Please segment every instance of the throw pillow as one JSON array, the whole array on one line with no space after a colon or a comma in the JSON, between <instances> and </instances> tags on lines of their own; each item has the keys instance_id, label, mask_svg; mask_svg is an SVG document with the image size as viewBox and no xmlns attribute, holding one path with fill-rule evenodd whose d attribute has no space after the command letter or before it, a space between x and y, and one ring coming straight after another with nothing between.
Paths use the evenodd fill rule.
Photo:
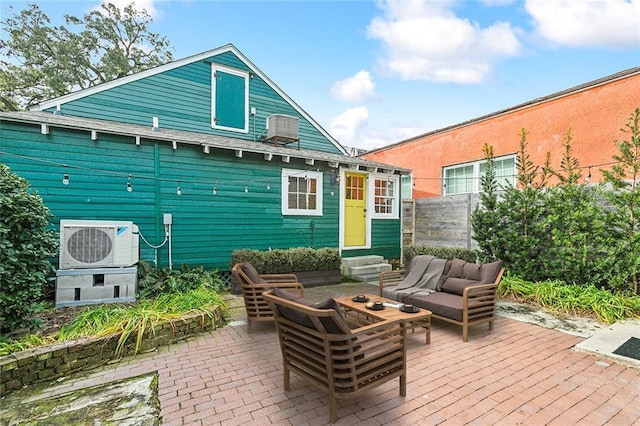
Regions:
<instances>
[{"instance_id":1,"label":"throw pillow","mask_svg":"<svg viewBox=\"0 0 640 426\"><path fill-rule=\"evenodd\" d=\"M477 285L478 281L459 278L453 277L449 277L445 282L442 287L442 291L445 292L462 296L465 288L471 285Z\"/></svg>"},{"instance_id":2,"label":"throw pillow","mask_svg":"<svg viewBox=\"0 0 640 426\"><path fill-rule=\"evenodd\" d=\"M443 287L445 281L447 280L451 265L453 261L448 259L445 263L445 264L442 276L441 276L436 284L436 291L442 291L442 285Z\"/></svg>"},{"instance_id":3,"label":"throw pillow","mask_svg":"<svg viewBox=\"0 0 640 426\"><path fill-rule=\"evenodd\" d=\"M461 278L464 276L464 271L463 273L464 266L467 262L461 259L455 258L452 261L447 275L450 277Z\"/></svg>"},{"instance_id":4,"label":"throw pillow","mask_svg":"<svg viewBox=\"0 0 640 426\"><path fill-rule=\"evenodd\" d=\"M480 281L481 277L481 273L480 271L481 265L474 263L466 263L463 267L463 278L470 280Z\"/></svg>"}]
</instances>

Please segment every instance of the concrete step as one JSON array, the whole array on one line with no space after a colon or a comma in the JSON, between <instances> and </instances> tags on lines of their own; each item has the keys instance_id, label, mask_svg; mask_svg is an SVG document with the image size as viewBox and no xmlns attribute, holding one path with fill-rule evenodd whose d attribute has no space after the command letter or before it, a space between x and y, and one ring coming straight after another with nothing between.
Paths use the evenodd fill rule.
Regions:
<instances>
[{"instance_id":1,"label":"concrete step","mask_svg":"<svg viewBox=\"0 0 640 426\"><path fill-rule=\"evenodd\" d=\"M379 263L373 264L351 267L349 277L363 281L368 282L373 281L377 282L380 273L384 271L388 271L392 269L392 266L388 263Z\"/></svg>"},{"instance_id":2,"label":"concrete step","mask_svg":"<svg viewBox=\"0 0 640 426\"><path fill-rule=\"evenodd\" d=\"M342 258L341 263L343 267L348 268L354 267L371 264L376 264L385 262L383 256L375 255L368 255L366 256L362 256L347 258Z\"/></svg>"}]
</instances>

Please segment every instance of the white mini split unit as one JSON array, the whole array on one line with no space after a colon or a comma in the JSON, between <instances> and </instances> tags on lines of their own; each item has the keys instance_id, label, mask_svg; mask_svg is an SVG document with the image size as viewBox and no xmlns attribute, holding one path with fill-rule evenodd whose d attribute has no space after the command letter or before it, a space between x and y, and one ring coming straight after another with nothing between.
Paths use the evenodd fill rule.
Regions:
<instances>
[{"instance_id":1,"label":"white mini split unit","mask_svg":"<svg viewBox=\"0 0 640 426\"><path fill-rule=\"evenodd\" d=\"M130 221L66 220L60 220L60 269L93 268L129 267L136 264L139 260L139 238L138 227Z\"/></svg>"}]
</instances>

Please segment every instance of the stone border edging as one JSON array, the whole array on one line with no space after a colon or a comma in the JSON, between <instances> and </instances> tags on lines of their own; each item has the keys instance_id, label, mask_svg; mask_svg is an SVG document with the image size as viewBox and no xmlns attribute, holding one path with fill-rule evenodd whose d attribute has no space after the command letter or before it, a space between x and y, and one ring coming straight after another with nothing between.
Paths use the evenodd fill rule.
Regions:
<instances>
[{"instance_id":1,"label":"stone border edging","mask_svg":"<svg viewBox=\"0 0 640 426\"><path fill-rule=\"evenodd\" d=\"M72 373L97 367L108 361L135 354L135 347L136 335L132 334L127 340L121 355L116 357L116 350L121 334L115 334L103 337L79 339L26 350L0 357L0 396L31 384L47 380L54 380ZM224 321L220 310L217 306L211 316L204 314L192 314L179 319L169 321L159 324L152 330L146 330L138 352L147 352L201 333L214 330Z\"/></svg>"}]
</instances>

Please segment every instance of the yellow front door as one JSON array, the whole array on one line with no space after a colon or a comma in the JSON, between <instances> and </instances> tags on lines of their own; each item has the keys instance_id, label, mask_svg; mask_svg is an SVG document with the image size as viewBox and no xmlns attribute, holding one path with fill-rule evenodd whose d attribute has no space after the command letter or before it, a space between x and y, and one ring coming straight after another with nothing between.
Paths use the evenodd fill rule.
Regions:
<instances>
[{"instance_id":1,"label":"yellow front door","mask_svg":"<svg viewBox=\"0 0 640 426\"><path fill-rule=\"evenodd\" d=\"M346 247L366 246L366 175L361 173L347 172L345 175L345 224L344 228L345 234L344 243Z\"/></svg>"}]
</instances>

